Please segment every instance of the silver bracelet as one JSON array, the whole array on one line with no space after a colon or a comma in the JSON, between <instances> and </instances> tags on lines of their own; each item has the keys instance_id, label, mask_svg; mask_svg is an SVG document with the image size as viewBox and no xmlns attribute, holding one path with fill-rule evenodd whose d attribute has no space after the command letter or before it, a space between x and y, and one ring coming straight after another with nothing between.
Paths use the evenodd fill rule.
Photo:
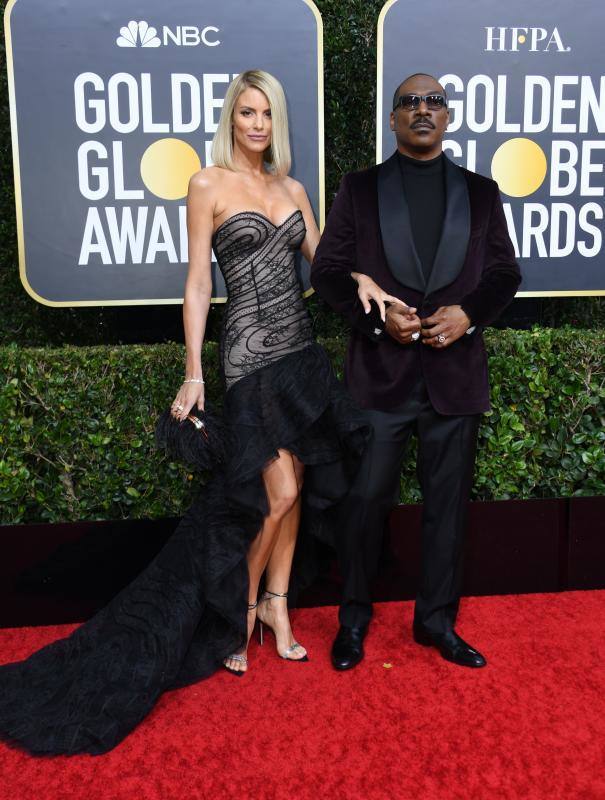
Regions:
<instances>
[{"instance_id":1,"label":"silver bracelet","mask_svg":"<svg viewBox=\"0 0 605 800\"><path fill-rule=\"evenodd\" d=\"M203 384L206 382L202 379L197 379L193 378L195 379L187 379L183 381L184 385L186 383L196 383Z\"/></svg>"}]
</instances>

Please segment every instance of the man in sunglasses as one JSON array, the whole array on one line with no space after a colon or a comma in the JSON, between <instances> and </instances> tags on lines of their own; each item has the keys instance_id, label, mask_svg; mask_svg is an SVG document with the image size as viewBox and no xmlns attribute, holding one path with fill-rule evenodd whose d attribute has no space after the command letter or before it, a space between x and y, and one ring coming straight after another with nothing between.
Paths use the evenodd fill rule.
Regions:
<instances>
[{"instance_id":1,"label":"man in sunglasses","mask_svg":"<svg viewBox=\"0 0 605 800\"><path fill-rule=\"evenodd\" d=\"M397 144L396 152L382 164L343 177L312 265L311 282L320 295L352 325L345 372L348 389L367 414L375 433L342 511L337 546L344 587L339 614L340 628L332 649L333 666L340 670L352 668L363 658L363 642L372 613L370 586L377 567L387 515L398 497L401 466L412 431L418 438L417 470L424 498L421 573L414 614L413 637L418 644L435 647L449 662L470 667L483 667L487 660L455 632L460 591L466 512L471 488L480 415L490 409L487 361L481 329L494 321L511 301L521 281L496 182L455 165L441 151L449 116L446 92L431 75L415 74L406 79L395 92L390 122ZM369 288L375 296L380 289L403 302L381 307L368 301Z\"/></svg>"}]
</instances>

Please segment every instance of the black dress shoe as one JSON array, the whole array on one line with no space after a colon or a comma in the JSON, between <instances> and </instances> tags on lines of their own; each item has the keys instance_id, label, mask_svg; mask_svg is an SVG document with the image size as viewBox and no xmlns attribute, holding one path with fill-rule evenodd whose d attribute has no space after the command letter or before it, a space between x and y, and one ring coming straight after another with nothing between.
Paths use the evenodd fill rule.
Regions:
<instances>
[{"instance_id":1,"label":"black dress shoe","mask_svg":"<svg viewBox=\"0 0 605 800\"><path fill-rule=\"evenodd\" d=\"M426 646L434 646L439 650L443 658L458 665L478 668L486 666L487 662L483 655L469 645L452 630L440 635L431 633L421 626L414 625L413 630L413 636L416 643Z\"/></svg>"},{"instance_id":2,"label":"black dress shoe","mask_svg":"<svg viewBox=\"0 0 605 800\"><path fill-rule=\"evenodd\" d=\"M331 656L334 668L338 670L345 670L353 668L362 660L364 655L363 646L363 640L367 632L367 626L357 627L340 626L338 633L333 643Z\"/></svg>"}]
</instances>

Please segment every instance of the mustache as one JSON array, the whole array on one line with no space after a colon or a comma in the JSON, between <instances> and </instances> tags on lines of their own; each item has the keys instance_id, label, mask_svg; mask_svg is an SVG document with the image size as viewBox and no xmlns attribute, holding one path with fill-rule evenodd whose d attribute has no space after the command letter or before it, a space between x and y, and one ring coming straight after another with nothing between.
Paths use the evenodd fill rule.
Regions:
<instances>
[{"instance_id":1,"label":"mustache","mask_svg":"<svg viewBox=\"0 0 605 800\"><path fill-rule=\"evenodd\" d=\"M426 119L421 119L413 123L410 127L413 129L422 126L427 126L432 128L434 130L435 126L430 120Z\"/></svg>"}]
</instances>

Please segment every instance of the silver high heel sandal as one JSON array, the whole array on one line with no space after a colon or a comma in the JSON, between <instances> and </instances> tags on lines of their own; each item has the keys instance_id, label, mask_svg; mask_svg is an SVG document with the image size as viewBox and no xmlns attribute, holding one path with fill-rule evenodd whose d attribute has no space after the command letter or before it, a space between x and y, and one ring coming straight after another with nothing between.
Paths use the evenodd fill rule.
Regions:
<instances>
[{"instance_id":1,"label":"silver high heel sandal","mask_svg":"<svg viewBox=\"0 0 605 800\"><path fill-rule=\"evenodd\" d=\"M224 661L232 660L244 664L247 669L248 663L247 657L243 654L235 653L226 657ZM230 667L225 663L222 663L225 669L235 676L240 677L244 675L248 670L236 670ZM258 605L258 601L247 605L248 612L257 608Z\"/></svg>"},{"instance_id":2,"label":"silver high heel sandal","mask_svg":"<svg viewBox=\"0 0 605 800\"><path fill-rule=\"evenodd\" d=\"M278 652L281 658L293 662L308 662L308 656L306 654L300 658L291 658L291 654L295 652L297 648L302 649L302 645L295 641L295 642L282 653ZM273 598L287 598L289 593L274 593L266 589L259 602L267 602ZM273 633L275 637L276 635L274 630L268 623L264 623L257 613L257 618L259 622L259 626L260 644L263 645L264 638L263 635L263 626L266 625Z\"/></svg>"}]
</instances>

